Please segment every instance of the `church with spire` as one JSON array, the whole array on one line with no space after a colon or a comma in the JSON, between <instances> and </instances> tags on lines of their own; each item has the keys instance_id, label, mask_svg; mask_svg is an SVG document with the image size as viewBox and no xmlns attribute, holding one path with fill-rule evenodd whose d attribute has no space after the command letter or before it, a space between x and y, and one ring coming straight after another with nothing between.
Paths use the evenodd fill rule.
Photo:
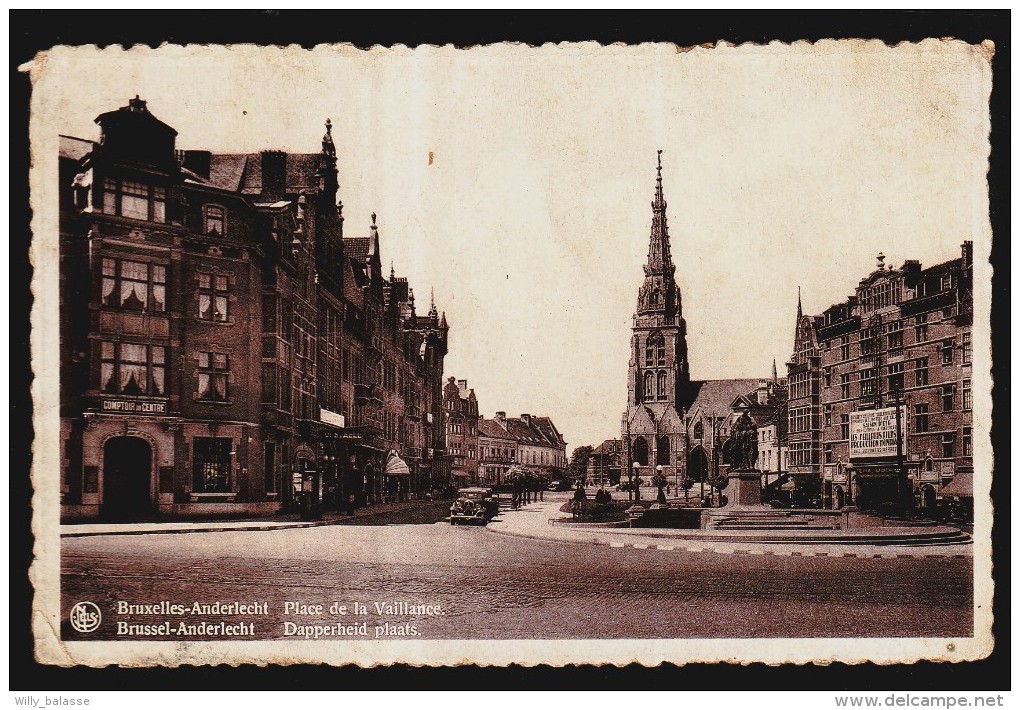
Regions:
<instances>
[{"instance_id":1,"label":"church with spire","mask_svg":"<svg viewBox=\"0 0 1020 710\"><path fill-rule=\"evenodd\" d=\"M757 424L774 419L781 408L785 417L786 381L777 377L775 362L769 378L709 380L692 379L688 358L687 327L672 255L662 174L662 154L659 150L648 251L633 318L627 386L628 398L621 425L621 439L631 468L622 475L627 476L635 472L646 481L659 470L672 482L685 479L695 483L704 482L727 471L729 466L728 438L732 424L745 412Z\"/></svg>"}]
</instances>

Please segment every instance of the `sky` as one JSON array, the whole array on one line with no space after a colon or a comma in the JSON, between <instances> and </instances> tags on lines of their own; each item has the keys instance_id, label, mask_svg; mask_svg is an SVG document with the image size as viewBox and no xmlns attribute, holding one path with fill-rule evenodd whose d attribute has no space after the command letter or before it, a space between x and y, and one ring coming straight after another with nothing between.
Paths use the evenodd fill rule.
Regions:
<instances>
[{"instance_id":1,"label":"sky","mask_svg":"<svg viewBox=\"0 0 1020 710\"><path fill-rule=\"evenodd\" d=\"M47 117L44 131L33 123L33 145L55 150L56 133L97 139L94 118L140 94L157 117L178 130L178 148L248 153L270 148L299 152L318 152L327 116L337 145L346 236L367 236L371 212L378 213L383 263L411 281L420 313L427 309L430 290L451 324L446 371L474 388L482 415L532 413L551 417L571 448L617 436L625 403L630 327L648 245L657 149L663 149L663 178L672 248L687 326L693 378L764 377L791 354L798 285L806 313L817 313L849 296L882 251L894 267L911 258L928 265L957 257L963 239L974 240L978 257L987 251L988 64L974 47L931 40L917 45L855 42L678 49L672 45L612 46L498 46L467 51L441 47L358 50L349 47L267 48L58 49L35 61L33 111Z\"/></svg>"}]
</instances>

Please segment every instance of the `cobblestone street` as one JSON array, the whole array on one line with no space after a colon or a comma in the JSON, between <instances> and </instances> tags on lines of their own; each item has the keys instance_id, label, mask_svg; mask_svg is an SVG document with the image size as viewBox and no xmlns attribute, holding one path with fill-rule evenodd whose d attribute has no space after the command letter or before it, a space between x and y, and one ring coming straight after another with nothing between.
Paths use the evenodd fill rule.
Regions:
<instances>
[{"instance_id":1,"label":"cobblestone street","mask_svg":"<svg viewBox=\"0 0 1020 710\"><path fill-rule=\"evenodd\" d=\"M367 621L370 628L385 621L413 624L421 638L839 637L968 636L972 627L971 559L950 556L881 558L783 556L627 548L514 537L487 529L440 524L332 526L294 529L66 538L62 541L63 619L77 601L90 600L101 608L104 622L96 633L80 636L64 622L65 639L117 638L117 622L154 624L172 617L116 615L116 602L185 604L239 601L268 603L268 616L216 618L211 620L254 621L254 638L280 638L286 621L312 625ZM400 601L441 606L443 615L345 617L284 615L285 601L325 605ZM529 510L506 515L530 515Z\"/></svg>"}]
</instances>

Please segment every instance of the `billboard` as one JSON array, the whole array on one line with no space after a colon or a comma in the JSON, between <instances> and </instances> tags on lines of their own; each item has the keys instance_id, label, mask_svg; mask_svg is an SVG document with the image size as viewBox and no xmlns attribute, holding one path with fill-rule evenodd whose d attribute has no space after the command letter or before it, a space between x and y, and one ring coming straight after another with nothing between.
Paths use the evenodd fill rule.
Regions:
<instances>
[{"instance_id":1,"label":"billboard","mask_svg":"<svg viewBox=\"0 0 1020 710\"><path fill-rule=\"evenodd\" d=\"M897 456L897 425L896 406L878 409L853 412L849 413L849 426L850 430L849 459ZM905 431L907 422L905 408L900 406L900 430Z\"/></svg>"}]
</instances>

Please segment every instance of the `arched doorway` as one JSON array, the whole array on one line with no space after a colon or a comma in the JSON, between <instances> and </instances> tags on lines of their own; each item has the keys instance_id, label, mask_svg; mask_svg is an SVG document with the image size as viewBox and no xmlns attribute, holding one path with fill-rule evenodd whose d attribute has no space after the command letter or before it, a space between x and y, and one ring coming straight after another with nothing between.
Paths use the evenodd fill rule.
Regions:
<instances>
[{"instance_id":1,"label":"arched doorway","mask_svg":"<svg viewBox=\"0 0 1020 710\"><path fill-rule=\"evenodd\" d=\"M152 498L152 450L148 442L142 438L128 436L110 438L104 445L103 474L103 517L115 520L143 519L153 516Z\"/></svg>"},{"instance_id":2,"label":"arched doorway","mask_svg":"<svg viewBox=\"0 0 1020 710\"><path fill-rule=\"evenodd\" d=\"M660 436L657 441L656 452L656 465L669 466L671 462L671 453L670 440L668 436Z\"/></svg>"},{"instance_id":3,"label":"arched doorway","mask_svg":"<svg viewBox=\"0 0 1020 710\"><path fill-rule=\"evenodd\" d=\"M935 488L931 485L924 485L921 489L921 507L929 511L930 512L935 510L937 501Z\"/></svg>"},{"instance_id":4,"label":"arched doorway","mask_svg":"<svg viewBox=\"0 0 1020 710\"><path fill-rule=\"evenodd\" d=\"M708 474L708 459L704 448L699 446L695 448L689 453L687 463L687 474L690 481L699 482L707 480Z\"/></svg>"},{"instance_id":5,"label":"arched doorway","mask_svg":"<svg viewBox=\"0 0 1020 710\"><path fill-rule=\"evenodd\" d=\"M846 502L845 498L846 498L844 490L842 486L836 486L833 490L833 509L839 510L843 508Z\"/></svg>"}]
</instances>

